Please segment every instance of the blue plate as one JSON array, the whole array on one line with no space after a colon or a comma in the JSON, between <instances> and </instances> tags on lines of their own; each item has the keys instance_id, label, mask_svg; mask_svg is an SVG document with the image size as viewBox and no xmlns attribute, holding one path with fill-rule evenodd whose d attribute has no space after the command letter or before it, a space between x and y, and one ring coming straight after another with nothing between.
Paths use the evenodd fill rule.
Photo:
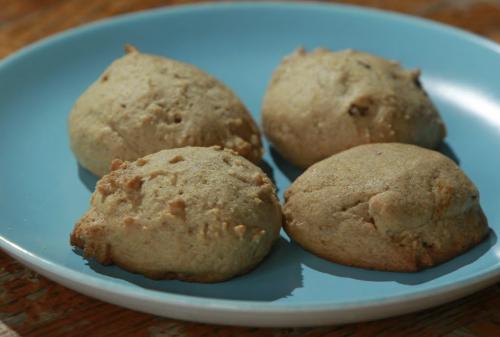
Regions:
<instances>
[{"instance_id":1,"label":"blue plate","mask_svg":"<svg viewBox=\"0 0 500 337\"><path fill-rule=\"evenodd\" d=\"M495 232L500 231L500 178L500 82L497 77L500 66L500 47L496 44L462 31L415 18L353 7L315 4L242 3L167 8L130 15L90 25L55 36L27 48L3 61L0 66L0 246L15 258L52 279L85 294L134 309L177 318L215 323L264 326L293 326L351 322L379 318L425 308L466 295L500 279L500 249ZM480 190L482 204L493 231L489 239L465 254L435 268L412 274L370 271L329 263L306 252L283 237L270 256L253 273L219 284L195 284L176 281L153 281L123 271L116 267L104 267L85 260L69 247L68 236L75 222L86 210L96 179L80 168L69 149L66 124L69 111L79 95L115 59L123 55L122 47L128 42L135 44L141 51L167 56L194 64L223 80L240 96L258 120L261 100L272 72L284 56L299 46L310 48L321 46L337 50L347 48L358 49L401 61L405 67L423 69L423 82L441 112L450 132L443 149L455 157ZM266 143L266 161L282 194L297 173L268 148Z\"/></svg>"}]
</instances>

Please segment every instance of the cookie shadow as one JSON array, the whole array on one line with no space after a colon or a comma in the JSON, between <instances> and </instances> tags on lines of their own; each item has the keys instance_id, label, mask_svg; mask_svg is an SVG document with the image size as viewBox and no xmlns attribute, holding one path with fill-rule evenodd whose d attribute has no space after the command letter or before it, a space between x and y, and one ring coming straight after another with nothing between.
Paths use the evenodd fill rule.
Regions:
<instances>
[{"instance_id":1,"label":"cookie shadow","mask_svg":"<svg viewBox=\"0 0 500 337\"><path fill-rule=\"evenodd\" d=\"M152 280L141 275L128 272L116 266L105 266L100 264L93 259L87 259L87 265L96 272L111 278L123 280L143 288L170 293L209 298L260 301L272 301L289 296L294 289L302 287L303 282L301 265L297 256L300 252L281 236L279 241L275 244L270 253L254 270L248 273L223 282L208 284L168 280ZM83 257L81 249L73 248L75 253Z\"/></svg>"},{"instance_id":2,"label":"cookie shadow","mask_svg":"<svg viewBox=\"0 0 500 337\"><path fill-rule=\"evenodd\" d=\"M292 183L305 171L293 165L280 155L278 151L272 146L270 146L270 153L273 160L276 165L280 170L289 180Z\"/></svg>"},{"instance_id":3,"label":"cookie shadow","mask_svg":"<svg viewBox=\"0 0 500 337\"><path fill-rule=\"evenodd\" d=\"M437 149L439 152L453 160L458 166L460 164L460 160L452 148L448 143L443 141L444 142L441 142Z\"/></svg>"},{"instance_id":4,"label":"cookie shadow","mask_svg":"<svg viewBox=\"0 0 500 337\"><path fill-rule=\"evenodd\" d=\"M259 164L259 166L264 172L271 180L276 187L276 181L274 175L274 171L271 165L264 159L263 158Z\"/></svg>"},{"instance_id":5,"label":"cookie shadow","mask_svg":"<svg viewBox=\"0 0 500 337\"><path fill-rule=\"evenodd\" d=\"M77 163L78 171L78 176L80 180L90 192L94 192L96 184L99 179L100 178L96 176L92 173L86 169L79 163Z\"/></svg>"},{"instance_id":6,"label":"cookie shadow","mask_svg":"<svg viewBox=\"0 0 500 337\"><path fill-rule=\"evenodd\" d=\"M495 245L497 241L497 237L494 231L490 229L490 233L488 237L479 244L463 254L437 266L413 273L386 272L346 266L334 263L318 257L302 249L302 253L300 257L303 264L319 272L341 277L365 281L381 282L394 281L406 285L419 285L433 280L443 276L472 263L482 256ZM296 250L301 248L293 242L292 245L296 245Z\"/></svg>"}]
</instances>

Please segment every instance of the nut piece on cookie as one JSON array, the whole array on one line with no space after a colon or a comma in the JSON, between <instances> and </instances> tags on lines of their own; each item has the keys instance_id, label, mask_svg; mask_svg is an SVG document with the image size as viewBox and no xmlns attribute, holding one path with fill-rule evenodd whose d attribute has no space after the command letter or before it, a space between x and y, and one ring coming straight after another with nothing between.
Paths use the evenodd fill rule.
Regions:
<instances>
[{"instance_id":1,"label":"nut piece on cookie","mask_svg":"<svg viewBox=\"0 0 500 337\"><path fill-rule=\"evenodd\" d=\"M256 164L260 161L263 151L260 139L260 133L249 112L237 96L221 82L194 66L163 57L140 53L135 48L128 46L126 55L112 63L97 80L78 99L69 116L69 132L71 148L81 165L100 177L109 172L111 161L116 158L130 161L161 150L189 146L206 146L219 145L226 148L230 148Z\"/></svg>"},{"instance_id":2,"label":"nut piece on cookie","mask_svg":"<svg viewBox=\"0 0 500 337\"><path fill-rule=\"evenodd\" d=\"M301 49L286 58L274 73L264 98L262 109L262 120L265 133L281 155L299 167L305 168L320 160L357 145L381 142L398 142L414 144L429 148L435 148L446 135L445 126L438 112L424 90L419 80L420 71L416 70L410 71L404 69L397 63L367 53L350 50L335 52L320 48L308 53Z\"/></svg>"},{"instance_id":3,"label":"nut piece on cookie","mask_svg":"<svg viewBox=\"0 0 500 337\"><path fill-rule=\"evenodd\" d=\"M487 221L479 203L479 193L475 186L454 162L440 153L412 145L399 143L361 145L332 156L313 165L295 181L285 194L284 214L286 219L285 230L298 244L315 254L331 261L352 266L389 271L415 271L441 263L466 251L484 239L489 233Z\"/></svg>"},{"instance_id":4,"label":"nut piece on cookie","mask_svg":"<svg viewBox=\"0 0 500 337\"><path fill-rule=\"evenodd\" d=\"M282 214L274 185L262 170L249 161L229 150L205 147L186 147L176 149L164 150L137 160L116 165L114 170L100 179L91 200L91 207L75 226L71 236L71 244L83 249L85 256L104 264L116 264L129 271L143 274L154 279L175 279L199 282L216 282L225 280L252 270L268 253L278 237L282 222Z\"/></svg>"}]
</instances>

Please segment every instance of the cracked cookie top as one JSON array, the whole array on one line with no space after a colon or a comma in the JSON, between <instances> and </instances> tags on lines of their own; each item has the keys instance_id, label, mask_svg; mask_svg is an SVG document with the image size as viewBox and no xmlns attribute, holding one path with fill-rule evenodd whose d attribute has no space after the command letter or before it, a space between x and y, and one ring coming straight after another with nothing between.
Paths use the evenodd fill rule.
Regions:
<instances>
[{"instance_id":1,"label":"cracked cookie top","mask_svg":"<svg viewBox=\"0 0 500 337\"><path fill-rule=\"evenodd\" d=\"M285 193L284 213L286 218L286 230L296 241L307 249L332 261L356 266L386 270L412 271L437 264L461 253L481 241L488 233L487 223L479 203L479 192L471 181L452 160L437 152L412 145L397 143L363 145L347 150L315 164L299 177Z\"/></svg>"},{"instance_id":2,"label":"cracked cookie top","mask_svg":"<svg viewBox=\"0 0 500 337\"><path fill-rule=\"evenodd\" d=\"M442 119L421 85L419 70L405 70L396 62L387 60L367 53L351 50L335 52L321 48L308 52L301 48L285 59L274 72L263 101L262 110L262 118L265 134L282 155L296 165L305 168L320 160L357 145L382 142L403 142L430 148L436 147L445 136L446 132Z\"/></svg>"},{"instance_id":3,"label":"cracked cookie top","mask_svg":"<svg viewBox=\"0 0 500 337\"><path fill-rule=\"evenodd\" d=\"M137 272L153 278L172 278L192 281L209 282L221 281L252 269L269 251L272 244L278 237L282 221L281 208L272 182L261 169L232 151L219 148L187 147L177 149L165 150L141 158L134 162L115 160L112 165L112 172L106 175L98 182L88 211L76 225L71 237L72 244L84 249L85 255L106 264L115 263L130 271Z\"/></svg>"},{"instance_id":4,"label":"cracked cookie top","mask_svg":"<svg viewBox=\"0 0 500 337\"><path fill-rule=\"evenodd\" d=\"M145 155L165 149L187 146L207 146L218 145L232 149L253 162L259 162L263 152L258 129L244 105L230 89L213 77L191 65L166 58L141 53L129 46L128 54L112 63L96 81L78 99L70 114L69 121L69 132L72 149L81 164L95 174L101 176L109 171L112 159L134 160Z\"/></svg>"}]
</instances>

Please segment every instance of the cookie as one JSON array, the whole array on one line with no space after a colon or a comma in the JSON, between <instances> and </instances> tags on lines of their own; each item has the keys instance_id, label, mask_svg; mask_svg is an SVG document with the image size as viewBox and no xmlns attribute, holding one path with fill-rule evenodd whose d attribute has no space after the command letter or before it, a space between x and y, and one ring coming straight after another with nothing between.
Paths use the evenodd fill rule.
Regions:
<instances>
[{"instance_id":1,"label":"cookie","mask_svg":"<svg viewBox=\"0 0 500 337\"><path fill-rule=\"evenodd\" d=\"M166 149L188 146L207 146L218 145L233 150L257 164L260 160L263 152L260 140L260 134L248 111L236 95L227 87L219 81L196 67L167 58L140 53L130 46L128 54L112 63L96 81L78 99L69 116L69 132L71 148L82 166L99 176L108 172L112 159L133 160Z\"/></svg>"},{"instance_id":2,"label":"cookie","mask_svg":"<svg viewBox=\"0 0 500 337\"><path fill-rule=\"evenodd\" d=\"M95 259L102 264L116 264L129 271L143 274L153 279L175 279L200 282L215 282L225 280L251 270L266 256L279 236L282 220L281 208L272 183L260 168L231 151L204 147L187 147L160 151L131 162L113 161L113 171L100 179L92 196L90 208L76 225L69 239L72 245L82 248L86 257Z\"/></svg>"},{"instance_id":3,"label":"cookie","mask_svg":"<svg viewBox=\"0 0 500 337\"><path fill-rule=\"evenodd\" d=\"M280 154L297 166L305 168L318 161L344 150L361 144L383 142L400 142L413 144L434 149L446 135L445 126L438 112L424 90L419 80L420 71L416 70L409 71L402 69L398 63L365 53L349 50L334 52L324 49L317 49L309 53L301 49L286 58L274 73L264 98L262 109L262 120L265 133Z\"/></svg>"},{"instance_id":4,"label":"cookie","mask_svg":"<svg viewBox=\"0 0 500 337\"><path fill-rule=\"evenodd\" d=\"M440 153L412 145L399 143L361 145L332 156L313 165L295 181L285 194L284 212L286 219L285 230L298 244L315 254L331 261L347 265L380 270L410 272L433 266L459 255L482 241L489 233L487 221L479 203L479 193L475 186L454 162Z\"/></svg>"}]
</instances>

